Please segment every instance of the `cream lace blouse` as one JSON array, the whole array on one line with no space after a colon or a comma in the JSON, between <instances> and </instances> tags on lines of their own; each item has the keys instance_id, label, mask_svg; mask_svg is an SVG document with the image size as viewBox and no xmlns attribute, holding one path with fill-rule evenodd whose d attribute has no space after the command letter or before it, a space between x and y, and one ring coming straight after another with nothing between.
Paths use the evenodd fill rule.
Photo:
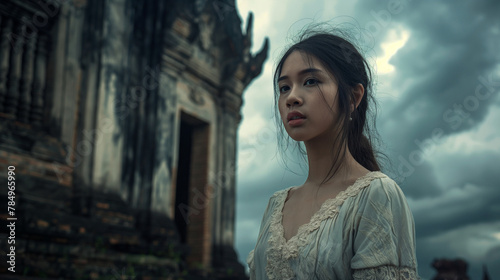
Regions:
<instances>
[{"instance_id":1,"label":"cream lace blouse","mask_svg":"<svg viewBox=\"0 0 500 280\"><path fill-rule=\"evenodd\" d=\"M247 260L250 270L250 279L405 279L419 279L415 251L415 234L413 217L403 193L394 181L381 172L371 172L362 177L334 198L326 200L318 211L311 218L310 222L301 226L295 236L286 241L282 224L282 211L285 200L291 187L277 192L271 197L263 217L256 246L248 255Z\"/></svg>"}]
</instances>

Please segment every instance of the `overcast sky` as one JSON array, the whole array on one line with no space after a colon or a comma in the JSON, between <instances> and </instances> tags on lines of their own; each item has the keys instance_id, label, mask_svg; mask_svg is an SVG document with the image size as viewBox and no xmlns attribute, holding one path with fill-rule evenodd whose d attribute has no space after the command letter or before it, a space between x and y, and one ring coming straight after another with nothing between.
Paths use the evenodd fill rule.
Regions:
<instances>
[{"instance_id":1,"label":"overcast sky","mask_svg":"<svg viewBox=\"0 0 500 280\"><path fill-rule=\"evenodd\" d=\"M327 0L299 1L239 0L236 7L244 23L250 10L254 14L253 53L259 51L266 36L270 39L270 53L263 72L244 92L243 119L239 129L237 187L236 246L242 264L255 245L262 216L270 196L276 191L294 185L302 185L307 175L307 168L290 163L291 174L280 162L277 150L273 112L272 72L280 54L293 36L310 23L326 21L351 29L376 72L375 98L378 102L377 123L382 142L381 148L391 161L383 171L395 179L405 193L415 218L419 272L423 279L431 279L436 273L430 264L434 258L464 258L469 264L469 276L473 279L482 279L481 266L486 263L492 279L500 279L500 132L498 125L500 118L500 1L428 1L402 0L398 6L391 6L392 1L331 1Z\"/></svg>"}]
</instances>

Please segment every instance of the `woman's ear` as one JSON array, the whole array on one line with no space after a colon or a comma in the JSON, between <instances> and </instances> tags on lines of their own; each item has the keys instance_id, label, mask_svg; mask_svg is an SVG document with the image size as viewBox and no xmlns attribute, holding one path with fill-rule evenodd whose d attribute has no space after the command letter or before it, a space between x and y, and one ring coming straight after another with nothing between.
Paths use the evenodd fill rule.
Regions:
<instances>
[{"instance_id":1,"label":"woman's ear","mask_svg":"<svg viewBox=\"0 0 500 280\"><path fill-rule=\"evenodd\" d=\"M364 93L364 88L362 84L360 83L358 83L352 90L354 97L353 103L352 101L351 104L351 113L357 108L361 101L363 97Z\"/></svg>"}]
</instances>

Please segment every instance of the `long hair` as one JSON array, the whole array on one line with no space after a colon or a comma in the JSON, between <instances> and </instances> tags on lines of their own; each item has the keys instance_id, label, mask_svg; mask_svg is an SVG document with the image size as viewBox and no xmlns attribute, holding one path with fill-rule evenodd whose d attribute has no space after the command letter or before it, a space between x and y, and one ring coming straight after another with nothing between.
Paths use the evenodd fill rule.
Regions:
<instances>
[{"instance_id":1,"label":"long hair","mask_svg":"<svg viewBox=\"0 0 500 280\"><path fill-rule=\"evenodd\" d=\"M274 75L275 109L277 107L279 94L278 81L284 62L292 52L298 51L308 56L313 56L318 59L336 80L338 85L338 95L339 112L333 112L339 115L339 122L340 132L332 142L333 151L332 157L336 159L329 172L330 177L325 178L324 183L332 178L341 167L348 148L355 160L370 171L381 171L376 157L372 142L372 129L376 135L374 116L372 128L367 123L367 113L370 112L369 104L374 103L372 96L372 72L369 65L365 59L354 45L342 37L325 32L313 33L308 32L299 37L299 41L290 47L282 56L277 65ZM353 88L358 84L362 84L365 90L360 104L351 114L350 108L354 100ZM280 123L280 117L276 114L276 121L279 127L278 134L283 133L283 127ZM298 141L298 149L305 154ZM278 136L278 141L282 138Z\"/></svg>"}]
</instances>

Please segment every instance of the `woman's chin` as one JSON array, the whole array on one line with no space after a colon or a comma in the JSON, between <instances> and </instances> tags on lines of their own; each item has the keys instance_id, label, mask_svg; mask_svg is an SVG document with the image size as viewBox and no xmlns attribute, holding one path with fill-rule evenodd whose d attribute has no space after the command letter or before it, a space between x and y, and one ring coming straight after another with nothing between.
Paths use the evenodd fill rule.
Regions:
<instances>
[{"instance_id":1,"label":"woman's chin","mask_svg":"<svg viewBox=\"0 0 500 280\"><path fill-rule=\"evenodd\" d=\"M307 136L301 133L288 133L289 137L296 141L304 141L308 139Z\"/></svg>"}]
</instances>

